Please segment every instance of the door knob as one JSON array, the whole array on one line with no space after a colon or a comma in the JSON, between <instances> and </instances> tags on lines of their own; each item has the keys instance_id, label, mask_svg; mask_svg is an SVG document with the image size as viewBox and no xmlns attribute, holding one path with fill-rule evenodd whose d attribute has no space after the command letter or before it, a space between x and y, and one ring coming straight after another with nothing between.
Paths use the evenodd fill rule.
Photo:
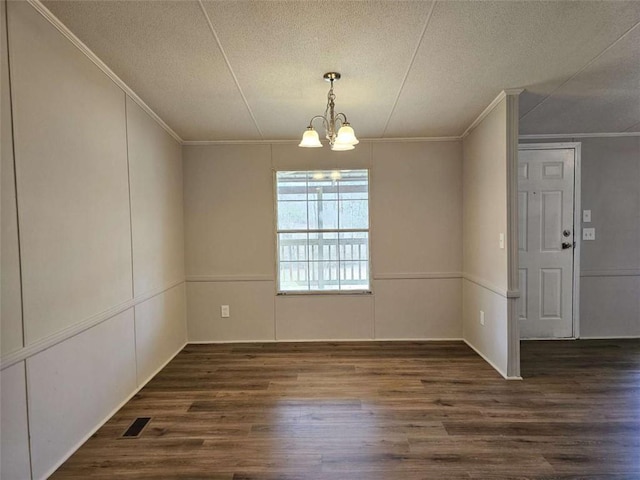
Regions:
<instances>
[{"instance_id":1,"label":"door knob","mask_svg":"<svg viewBox=\"0 0 640 480\"><path fill-rule=\"evenodd\" d=\"M562 245L562 249L565 250L563 249L568 249L572 247L572 243L567 242L563 242Z\"/></svg>"}]
</instances>

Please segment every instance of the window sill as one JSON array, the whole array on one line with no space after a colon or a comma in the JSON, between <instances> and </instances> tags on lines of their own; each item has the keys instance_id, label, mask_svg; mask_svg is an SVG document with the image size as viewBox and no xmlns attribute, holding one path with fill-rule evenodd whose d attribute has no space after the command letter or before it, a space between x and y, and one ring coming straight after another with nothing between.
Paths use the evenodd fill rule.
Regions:
<instances>
[{"instance_id":1,"label":"window sill","mask_svg":"<svg viewBox=\"0 0 640 480\"><path fill-rule=\"evenodd\" d=\"M370 290L357 290L341 291L334 290L330 291L295 291L277 292L276 296L327 296L331 295L346 296L352 295L350 296L372 295L374 293Z\"/></svg>"}]
</instances>

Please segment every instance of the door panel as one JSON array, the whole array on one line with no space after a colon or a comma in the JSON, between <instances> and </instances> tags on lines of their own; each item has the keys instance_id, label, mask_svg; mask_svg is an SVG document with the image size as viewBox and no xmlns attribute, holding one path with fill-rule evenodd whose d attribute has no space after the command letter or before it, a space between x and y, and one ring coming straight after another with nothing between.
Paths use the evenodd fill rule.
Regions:
<instances>
[{"instance_id":1,"label":"door panel","mask_svg":"<svg viewBox=\"0 0 640 480\"><path fill-rule=\"evenodd\" d=\"M542 251L547 252L555 251L557 252L561 250L561 242L562 220L561 215L563 198L561 191L541 191L542 199L542 222L541 235Z\"/></svg>"},{"instance_id":2,"label":"door panel","mask_svg":"<svg viewBox=\"0 0 640 480\"><path fill-rule=\"evenodd\" d=\"M573 250L574 234L573 215L575 150L571 148L528 147L519 151L519 206L519 251L521 296L519 302L521 338L565 338L573 336Z\"/></svg>"}]
</instances>

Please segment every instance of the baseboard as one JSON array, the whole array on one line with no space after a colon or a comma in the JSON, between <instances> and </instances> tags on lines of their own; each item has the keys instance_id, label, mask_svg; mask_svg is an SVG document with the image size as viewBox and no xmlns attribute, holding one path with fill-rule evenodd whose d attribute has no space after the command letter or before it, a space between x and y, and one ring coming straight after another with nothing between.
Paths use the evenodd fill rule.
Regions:
<instances>
[{"instance_id":1,"label":"baseboard","mask_svg":"<svg viewBox=\"0 0 640 480\"><path fill-rule=\"evenodd\" d=\"M128 402L156 375L184 349L188 342L186 342L158 368L154 372L145 382L140 385L115 408L93 429L80 441L53 467L42 477L43 480L49 478L61 466L92 436Z\"/></svg>"},{"instance_id":2,"label":"baseboard","mask_svg":"<svg viewBox=\"0 0 640 480\"><path fill-rule=\"evenodd\" d=\"M536 337L530 337L526 338L520 338L520 341L571 341L578 340L578 338L574 337L558 337L554 338Z\"/></svg>"},{"instance_id":3,"label":"baseboard","mask_svg":"<svg viewBox=\"0 0 640 480\"><path fill-rule=\"evenodd\" d=\"M504 379L509 380L522 380L522 377L518 376L509 376L505 373L492 361L477 348L467 340L463 339L464 343L477 353L480 357L484 360L501 375Z\"/></svg>"},{"instance_id":4,"label":"baseboard","mask_svg":"<svg viewBox=\"0 0 640 480\"><path fill-rule=\"evenodd\" d=\"M227 344L247 344L270 343L324 343L329 342L336 343L359 342L454 342L452 341L462 342L463 338L454 337L456 338L379 338L329 339L281 339L275 340L271 339L265 340L216 340L194 341L188 341L187 345Z\"/></svg>"},{"instance_id":5,"label":"baseboard","mask_svg":"<svg viewBox=\"0 0 640 480\"><path fill-rule=\"evenodd\" d=\"M632 335L630 336L582 336L578 339L581 340L621 340L636 339L640 339L640 335Z\"/></svg>"}]
</instances>

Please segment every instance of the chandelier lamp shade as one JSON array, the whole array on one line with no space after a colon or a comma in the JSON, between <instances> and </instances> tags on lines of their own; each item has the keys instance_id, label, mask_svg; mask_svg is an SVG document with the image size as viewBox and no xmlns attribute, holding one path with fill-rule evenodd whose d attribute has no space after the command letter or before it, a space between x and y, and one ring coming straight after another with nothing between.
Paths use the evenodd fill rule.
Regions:
<instances>
[{"instance_id":1,"label":"chandelier lamp shade","mask_svg":"<svg viewBox=\"0 0 640 480\"><path fill-rule=\"evenodd\" d=\"M331 84L327 97L327 104L324 115L317 115L312 117L299 145L300 147L311 148L316 148L324 146L320 141L318 132L314 129L313 124L314 120L321 119L325 131L325 135L329 142L330 148L335 151L341 151L352 150L359 142L352 127L349 123L344 113L335 113L335 106L334 81L341 79L341 74L337 72L328 72L322 77Z\"/></svg>"}]
</instances>

